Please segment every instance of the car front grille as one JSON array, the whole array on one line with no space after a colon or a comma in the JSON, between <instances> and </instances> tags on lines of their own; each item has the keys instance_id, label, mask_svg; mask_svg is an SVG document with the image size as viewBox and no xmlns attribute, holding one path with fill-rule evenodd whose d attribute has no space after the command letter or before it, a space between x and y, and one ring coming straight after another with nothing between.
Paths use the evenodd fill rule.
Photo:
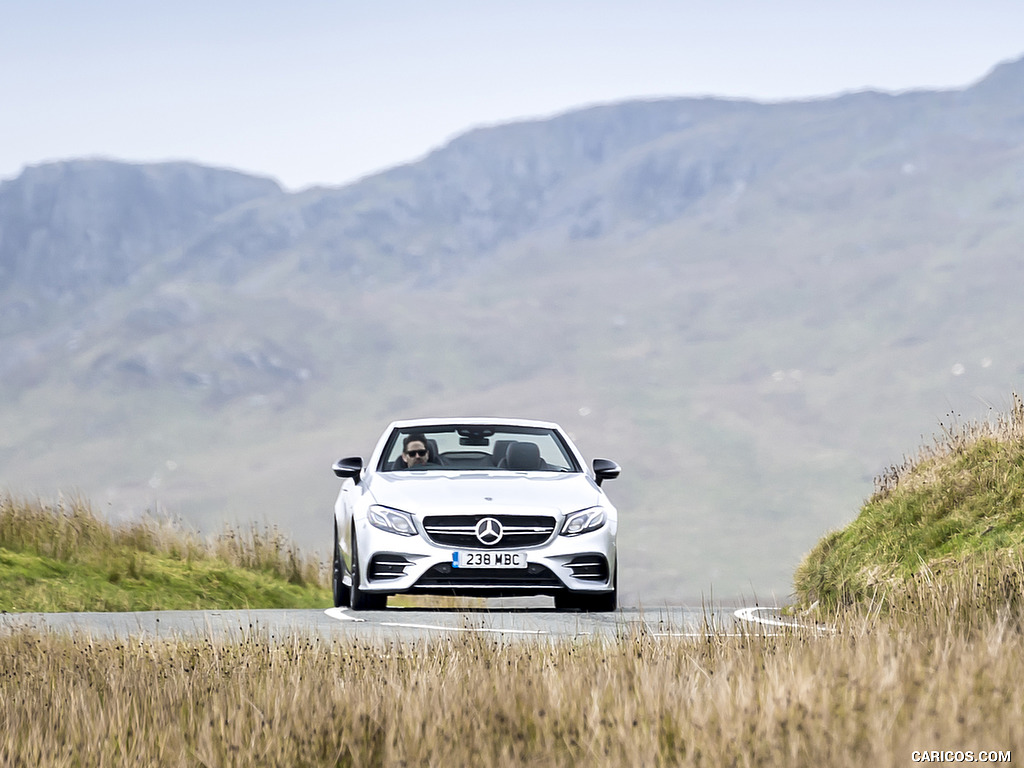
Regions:
<instances>
[{"instance_id":1,"label":"car front grille","mask_svg":"<svg viewBox=\"0 0 1024 768\"><path fill-rule=\"evenodd\" d=\"M434 515L425 517L423 522L427 535L432 542L444 546L473 548L502 549L512 549L542 545L549 540L554 533L556 522L554 517L539 515L496 515L476 514L474 515ZM500 523L502 530L502 538L492 545L486 545L477 538L476 532L478 524L485 518L492 518Z\"/></svg>"}]
</instances>

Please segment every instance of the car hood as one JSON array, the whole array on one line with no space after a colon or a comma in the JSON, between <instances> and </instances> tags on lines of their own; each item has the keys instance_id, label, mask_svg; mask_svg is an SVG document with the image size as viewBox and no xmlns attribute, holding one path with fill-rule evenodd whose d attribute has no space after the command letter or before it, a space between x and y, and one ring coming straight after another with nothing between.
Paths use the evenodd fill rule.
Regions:
<instances>
[{"instance_id":1,"label":"car hood","mask_svg":"<svg viewBox=\"0 0 1024 768\"><path fill-rule=\"evenodd\" d=\"M369 489L374 502L420 515L442 513L452 514L489 513L495 514L538 513L565 514L601 503L604 497L591 478L583 473L543 473L524 475L501 472L397 472L375 475Z\"/></svg>"}]
</instances>

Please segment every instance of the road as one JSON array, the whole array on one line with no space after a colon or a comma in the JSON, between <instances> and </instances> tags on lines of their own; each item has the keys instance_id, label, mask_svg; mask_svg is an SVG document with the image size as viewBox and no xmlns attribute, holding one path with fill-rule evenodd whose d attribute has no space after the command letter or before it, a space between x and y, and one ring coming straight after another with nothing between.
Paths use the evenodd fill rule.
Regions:
<instances>
[{"instance_id":1,"label":"road","mask_svg":"<svg viewBox=\"0 0 1024 768\"><path fill-rule=\"evenodd\" d=\"M85 633L93 637L212 638L224 639L241 638L252 632L272 639L307 634L363 640L391 640L414 641L473 631L508 640L519 638L611 638L637 630L657 636L704 636L710 627L725 634L772 631L791 624L769 608L715 608L664 607L653 609L626 608L613 613L559 613L548 607L506 606L483 609L390 608L383 611L352 612L347 609L232 610L228 611L162 611L115 613L0 614L0 632L22 628Z\"/></svg>"}]
</instances>

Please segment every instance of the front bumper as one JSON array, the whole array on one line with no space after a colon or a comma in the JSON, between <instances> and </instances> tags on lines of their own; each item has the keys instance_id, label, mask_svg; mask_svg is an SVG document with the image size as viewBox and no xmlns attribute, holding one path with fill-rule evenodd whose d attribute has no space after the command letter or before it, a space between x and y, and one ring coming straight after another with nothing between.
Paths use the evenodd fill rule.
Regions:
<instances>
[{"instance_id":1,"label":"front bumper","mask_svg":"<svg viewBox=\"0 0 1024 768\"><path fill-rule=\"evenodd\" d=\"M380 530L366 523L357 527L361 589L367 592L391 594L405 593L458 595L492 597L560 594L566 591L595 594L609 592L615 588L614 577L616 564L615 523L613 519L596 531L572 537L555 535L543 544L529 547L459 547L461 551L522 552L526 554L527 567L514 569L496 568L453 568L453 547L439 545L426 539L422 533L415 536L404 536Z\"/></svg>"}]
</instances>

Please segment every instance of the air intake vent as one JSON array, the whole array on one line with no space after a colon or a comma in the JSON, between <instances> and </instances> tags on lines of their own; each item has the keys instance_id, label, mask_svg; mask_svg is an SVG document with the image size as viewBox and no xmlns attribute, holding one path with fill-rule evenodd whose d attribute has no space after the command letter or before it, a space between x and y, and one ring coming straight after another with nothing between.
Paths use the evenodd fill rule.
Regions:
<instances>
[{"instance_id":1,"label":"air intake vent","mask_svg":"<svg viewBox=\"0 0 1024 768\"><path fill-rule=\"evenodd\" d=\"M572 570L572 574L576 579L601 582L607 582L609 577L609 570L607 561L601 554L577 556L566 564Z\"/></svg>"},{"instance_id":2,"label":"air intake vent","mask_svg":"<svg viewBox=\"0 0 1024 768\"><path fill-rule=\"evenodd\" d=\"M369 565L368 578L372 581L394 579L405 575L405 567L411 564L409 560L402 556L388 553L374 555Z\"/></svg>"}]
</instances>

